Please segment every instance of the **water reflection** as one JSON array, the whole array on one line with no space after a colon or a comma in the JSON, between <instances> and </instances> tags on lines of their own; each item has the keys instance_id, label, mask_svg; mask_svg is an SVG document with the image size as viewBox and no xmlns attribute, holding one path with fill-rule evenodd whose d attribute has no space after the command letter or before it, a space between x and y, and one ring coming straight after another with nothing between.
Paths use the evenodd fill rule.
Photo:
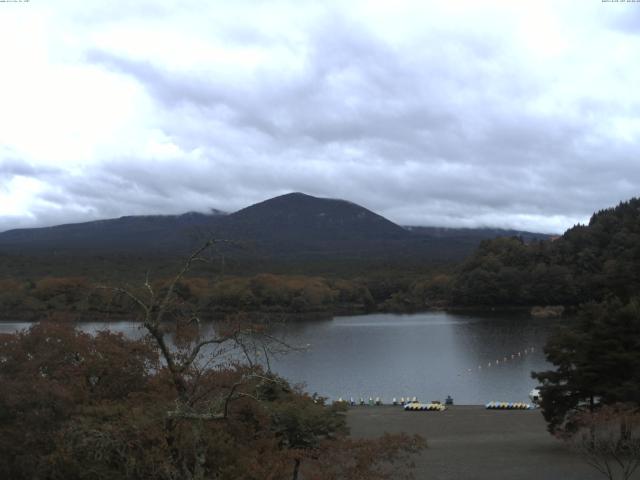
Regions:
<instances>
[{"instance_id":1,"label":"water reflection","mask_svg":"<svg viewBox=\"0 0 640 480\"><path fill-rule=\"evenodd\" d=\"M333 397L382 396L386 398L415 395L425 400L442 399L449 393L459 403L483 403L493 399L512 401L526 400L528 393L535 384L529 372L548 368L541 351L551 328L551 322L515 317L483 317L430 312L410 315L396 315L382 314L337 318L330 322L297 324L295 328L283 327L280 333L292 344L311 344L307 351L288 355L273 362L275 369L288 378L297 381L306 381L307 389Z\"/></svg>"},{"instance_id":2,"label":"water reflection","mask_svg":"<svg viewBox=\"0 0 640 480\"><path fill-rule=\"evenodd\" d=\"M555 322L515 316L497 316L455 315L442 312L430 312L408 315L380 314L340 317L325 321L303 321L273 326L273 334L292 345L309 347L271 359L271 368L295 383L305 382L309 391L335 398L382 396L387 402L393 397L416 396L424 400L442 399L450 393L457 403L476 404L493 400L524 401L536 382L529 377L532 370L543 370L549 367L544 360L542 348ZM105 329L121 332L129 337L138 338L144 333L136 322L80 323L81 330L92 332ZM29 325L19 322L0 322L0 332L11 332Z\"/></svg>"}]
</instances>

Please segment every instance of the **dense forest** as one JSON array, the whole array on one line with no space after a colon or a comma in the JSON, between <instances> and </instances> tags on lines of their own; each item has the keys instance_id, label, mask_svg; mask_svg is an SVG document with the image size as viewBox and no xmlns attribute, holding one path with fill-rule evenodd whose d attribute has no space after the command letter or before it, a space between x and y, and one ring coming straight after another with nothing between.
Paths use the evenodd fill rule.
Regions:
<instances>
[{"instance_id":1,"label":"dense forest","mask_svg":"<svg viewBox=\"0 0 640 480\"><path fill-rule=\"evenodd\" d=\"M637 461L640 444L640 300L637 293L640 282L640 199L635 198L616 207L596 212L587 226L575 226L555 241L524 246L517 238L484 243L475 255L464 263L453 287L452 295L460 302L489 305L552 303L575 306L575 314L571 321L556 329L545 346L544 352L553 369L531 374L540 383L541 407L550 432L566 440L581 452L593 467L611 478L612 467L626 472L621 478L628 478L639 465Z\"/></svg>"},{"instance_id":2,"label":"dense forest","mask_svg":"<svg viewBox=\"0 0 640 480\"><path fill-rule=\"evenodd\" d=\"M637 293L640 286L640 199L634 198L615 207L599 211L592 216L588 225L577 225L555 240L549 241L525 243L519 238L502 238L482 242L476 252L459 267L452 286L450 302L457 305L548 305L553 304L574 305L593 300L601 300L611 294L625 300Z\"/></svg>"},{"instance_id":3,"label":"dense forest","mask_svg":"<svg viewBox=\"0 0 640 480\"><path fill-rule=\"evenodd\" d=\"M442 303L426 303L428 298L443 299L449 287L450 277L446 274L420 276L405 274L394 276L379 274L349 279L304 275L288 275L260 274L249 276L233 276L215 277L193 276L183 279L178 286L178 293L184 303L198 308L204 318L213 318L240 311L249 313L298 315L307 314L331 315L385 310L392 311L414 310L443 305ZM87 319L103 316L130 315L135 305L129 298L116 295L104 287L118 282L97 282L87 277L48 277L33 279L0 278L0 310L6 318L39 318L43 316L66 314L66 318ZM154 287L160 290L165 287L168 279L153 281ZM142 286L145 280L142 272L134 285Z\"/></svg>"},{"instance_id":4,"label":"dense forest","mask_svg":"<svg viewBox=\"0 0 640 480\"><path fill-rule=\"evenodd\" d=\"M313 313L333 314L373 311L410 311L433 308L478 307L529 307L537 305L561 305L574 307L587 301L603 299L610 295L628 300L640 286L640 199L632 199L615 207L597 212L587 225L574 226L563 235L552 240L524 239L520 237L503 237L482 241L476 251L460 264L436 264L416 261L412 264L364 261L324 262L322 269L307 260L301 262L249 265L242 274L243 266L214 256L208 264L196 267L190 277L183 279L180 290L183 300L199 307L204 314L213 316L235 311L302 314ZM67 265L69 275L56 274L56 259L51 259L49 274L40 275L21 263L30 263L27 257L10 257L14 270L23 269L21 273L0 278L0 310L7 316L37 316L49 312L65 312L78 317L107 314L127 314L133 305L125 299L115 298L98 286L117 283L142 284L147 271L142 267L146 259L152 259L153 273L160 277L175 265L173 260L164 264L156 257L141 257L136 260L104 258L83 266L84 275L72 275L75 270ZM158 288L162 287L162 280L157 281Z\"/></svg>"}]
</instances>

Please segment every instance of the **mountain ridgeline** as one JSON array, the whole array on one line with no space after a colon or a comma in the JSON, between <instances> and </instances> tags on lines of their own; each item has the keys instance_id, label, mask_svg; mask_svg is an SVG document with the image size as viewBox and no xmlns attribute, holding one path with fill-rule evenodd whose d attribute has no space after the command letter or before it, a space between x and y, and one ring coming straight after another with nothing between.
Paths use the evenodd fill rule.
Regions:
<instances>
[{"instance_id":1,"label":"mountain ridgeline","mask_svg":"<svg viewBox=\"0 0 640 480\"><path fill-rule=\"evenodd\" d=\"M181 215L135 216L42 228L11 230L0 234L0 254L108 255L117 254L184 255L209 238L237 241L238 247L225 247L225 254L231 258L303 261L311 259L353 259L357 260L406 258L443 261L456 261L471 253L482 239L504 235L523 234L526 239L543 239L545 235L511 231L505 232L487 229L431 229L423 227L404 228L365 208L347 201L314 197L300 193L292 193L270 199L230 214L214 211L208 214L193 212Z\"/></svg>"},{"instance_id":2,"label":"mountain ridgeline","mask_svg":"<svg viewBox=\"0 0 640 480\"><path fill-rule=\"evenodd\" d=\"M220 212L205 214L194 212L189 212L181 215L160 215L126 216L115 219L101 220L39 228L31 228L10 230L0 234L0 250L9 253L50 253L65 252L77 254L95 253L114 253L148 251L160 251L183 248L191 235L195 234L200 229L214 226L224 214Z\"/></svg>"},{"instance_id":3,"label":"mountain ridgeline","mask_svg":"<svg viewBox=\"0 0 640 480\"><path fill-rule=\"evenodd\" d=\"M133 217L45 228L14 230L0 235L0 311L13 315L21 311L34 313L65 311L87 316L109 312L127 314L132 305L116 304L91 287L97 283L139 282L149 270L158 281L158 290L183 262L186 254L209 238L227 239L209 263L200 263L180 285L182 298L211 314L242 311L307 313L322 312L326 314L377 310L404 311L453 307L528 307L536 305L574 305L615 296L626 302L640 290L640 198L594 214L588 225L576 225L559 238L525 232L484 229L454 229L430 227L401 227L360 206L341 200L323 199L301 194L289 194L260 203L231 214L220 213Z\"/></svg>"},{"instance_id":4,"label":"mountain ridgeline","mask_svg":"<svg viewBox=\"0 0 640 480\"><path fill-rule=\"evenodd\" d=\"M592 216L588 225L576 225L554 241L525 243L516 238L503 238L483 241L474 254L459 267L450 294L449 302L460 305L549 305L553 304L574 305L590 301L598 301L614 296L626 301L640 292L640 198L634 198L615 207L599 211Z\"/></svg>"}]
</instances>

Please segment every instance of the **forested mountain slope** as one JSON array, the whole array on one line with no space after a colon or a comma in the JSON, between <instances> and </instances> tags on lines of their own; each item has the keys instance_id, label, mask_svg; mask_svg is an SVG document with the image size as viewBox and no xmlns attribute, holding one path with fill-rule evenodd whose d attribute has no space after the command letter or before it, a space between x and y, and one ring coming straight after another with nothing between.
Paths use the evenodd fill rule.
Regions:
<instances>
[{"instance_id":1,"label":"forested mountain slope","mask_svg":"<svg viewBox=\"0 0 640 480\"><path fill-rule=\"evenodd\" d=\"M61 256L92 256L109 257L126 255L183 256L209 238L231 240L237 244L233 247L223 244L220 248L231 262L252 263L276 262L301 265L316 261L343 261L360 262L383 261L396 262L400 260L449 262L460 260L472 252L481 239L509 235L508 231L482 229L444 229L429 227L402 227L363 207L344 200L315 197L300 193L291 193L267 200L227 215L215 210L208 214L193 212L181 215L132 216L113 219L41 228L11 230L0 234L0 255L38 255L46 257ZM538 238L544 235L520 232L528 238Z\"/></svg>"},{"instance_id":2,"label":"forested mountain slope","mask_svg":"<svg viewBox=\"0 0 640 480\"><path fill-rule=\"evenodd\" d=\"M461 305L494 305L575 304L591 300L600 300L611 294L626 300L640 291L640 198L634 198L615 207L599 211L593 215L587 225L578 225L566 231L564 235L553 241L532 242L527 244L518 238L501 238L482 242L476 252L461 265L452 290L452 302Z\"/></svg>"}]
</instances>

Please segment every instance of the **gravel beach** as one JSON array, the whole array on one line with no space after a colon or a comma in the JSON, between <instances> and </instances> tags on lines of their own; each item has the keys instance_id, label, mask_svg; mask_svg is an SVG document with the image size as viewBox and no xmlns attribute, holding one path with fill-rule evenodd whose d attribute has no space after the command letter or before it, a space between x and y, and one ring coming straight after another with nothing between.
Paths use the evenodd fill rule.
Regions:
<instances>
[{"instance_id":1,"label":"gravel beach","mask_svg":"<svg viewBox=\"0 0 640 480\"><path fill-rule=\"evenodd\" d=\"M487 410L482 406L453 406L442 412L416 412L404 411L401 407L379 406L375 407L351 407L346 415L354 437L369 437L383 434L404 432L424 436L429 446L416 459L416 479L445 480L590 480L605 479L602 475L590 467L576 454L571 451L560 441L552 437L546 430L546 425L539 410Z\"/></svg>"}]
</instances>

